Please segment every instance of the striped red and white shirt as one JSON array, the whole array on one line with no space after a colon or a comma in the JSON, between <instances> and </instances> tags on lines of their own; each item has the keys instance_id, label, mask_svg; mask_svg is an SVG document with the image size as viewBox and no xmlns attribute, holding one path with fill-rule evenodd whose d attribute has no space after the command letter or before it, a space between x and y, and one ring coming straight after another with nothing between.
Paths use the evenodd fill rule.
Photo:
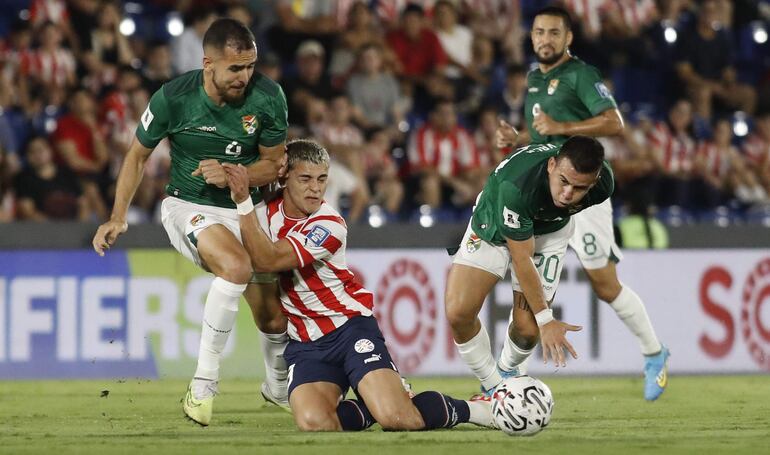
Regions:
<instances>
[{"instance_id":1,"label":"striped red and white shirt","mask_svg":"<svg viewBox=\"0 0 770 455\"><path fill-rule=\"evenodd\" d=\"M288 333L291 338L303 342L315 340L342 326L350 319L357 316L372 316L373 293L361 286L347 266L345 255L347 228L344 220L337 211L323 201L317 212L306 218L296 219L287 216L283 209L283 196L270 202L267 206L267 216L271 241L285 239L289 241L299 262L299 268L279 273L279 280L282 308L289 321Z\"/></svg>"},{"instance_id":2,"label":"striped red and white shirt","mask_svg":"<svg viewBox=\"0 0 770 455\"><path fill-rule=\"evenodd\" d=\"M37 78L43 83L60 87L65 87L70 79L70 74L73 80L76 68L76 63L73 53L67 49L59 48L52 52L41 50L37 51L29 57L28 67L25 72ZM21 67L24 73L25 68Z\"/></svg>"},{"instance_id":3,"label":"striped red and white shirt","mask_svg":"<svg viewBox=\"0 0 770 455\"><path fill-rule=\"evenodd\" d=\"M662 162L664 171L668 174L686 173L691 172L693 165L693 160L696 146L694 141L688 134L675 134L671 130L666 122L659 122L650 133L649 141L655 152L661 155L659 158Z\"/></svg>"},{"instance_id":4,"label":"striped red and white shirt","mask_svg":"<svg viewBox=\"0 0 770 455\"><path fill-rule=\"evenodd\" d=\"M747 161L756 166L762 166L766 164L770 164L770 142L766 141L760 136L757 134L751 134L743 144L743 151Z\"/></svg>"},{"instance_id":5,"label":"striped red and white shirt","mask_svg":"<svg viewBox=\"0 0 770 455\"><path fill-rule=\"evenodd\" d=\"M724 179L730 171L731 167L731 156L729 150L721 150L717 145L712 142L703 142L698 145L696 153L696 157L703 161L704 165L704 172L708 175L710 175L719 179Z\"/></svg>"},{"instance_id":6,"label":"striped red and white shirt","mask_svg":"<svg viewBox=\"0 0 770 455\"><path fill-rule=\"evenodd\" d=\"M410 165L413 169L431 168L437 170L441 176L456 176L464 171L480 167L480 158L473 139L466 129L458 126L448 133L440 132L431 127L430 124L425 124L416 131L410 138L408 148L408 154Z\"/></svg>"}]
</instances>

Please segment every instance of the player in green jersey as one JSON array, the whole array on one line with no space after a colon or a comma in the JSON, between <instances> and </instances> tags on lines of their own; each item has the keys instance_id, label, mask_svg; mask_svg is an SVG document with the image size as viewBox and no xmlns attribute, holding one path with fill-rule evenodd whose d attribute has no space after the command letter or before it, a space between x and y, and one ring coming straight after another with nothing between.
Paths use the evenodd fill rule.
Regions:
<instances>
[{"instance_id":1,"label":"player in green jersey","mask_svg":"<svg viewBox=\"0 0 770 455\"><path fill-rule=\"evenodd\" d=\"M161 138L168 137L171 144L171 177L166 189L168 196L162 203L162 221L172 244L181 254L214 275L204 308L198 365L183 404L186 415L200 424L208 425L218 387L220 357L235 322L240 296L244 295L251 306L255 321L262 332L267 376L262 386L263 396L274 402L287 404L286 367L281 355L287 341L285 319L280 310L274 277L253 275L249 257L241 242L238 216L229 194L223 162L245 165L248 170L250 187L257 188L276 180L284 162L287 125L287 110L285 97L279 85L253 70L258 59L254 36L242 23L231 19L219 19L212 24L204 36L203 69L188 72L166 83L152 97L139 125L119 175L111 219L99 227L93 239L93 248L102 256L128 228L125 215L142 176L144 163ZM255 203L262 198L256 189L251 192Z\"/></svg>"},{"instance_id":2,"label":"player in green jersey","mask_svg":"<svg viewBox=\"0 0 770 455\"><path fill-rule=\"evenodd\" d=\"M550 7L542 10L536 15L531 34L532 42L539 66L528 74L528 91L525 102L525 109L528 131L517 137L517 132L503 121L498 129L498 145L536 143L561 143L572 135L578 134L596 137L620 134L624 126L615 101L602 81L599 71L569 54L568 48L572 40L571 25L568 13L560 8ZM623 257L614 240L611 202L608 200L575 216L575 233L569 244L578 256L597 296L607 302L638 340L645 359L645 386L644 395L647 400L656 400L666 388L668 349L659 342L641 298L630 288L619 281L615 265ZM499 364L512 364L514 357L504 350Z\"/></svg>"},{"instance_id":3,"label":"player in green jersey","mask_svg":"<svg viewBox=\"0 0 770 455\"><path fill-rule=\"evenodd\" d=\"M505 350L515 346L519 361L527 357L540 339L546 361L550 358L558 365L565 365L565 348L576 358L577 354L565 336L567 331L576 331L582 328L555 320L549 307L558 286L565 252L574 229L572 215L609 198L614 188L614 178L609 165L603 161L603 147L595 139L583 136L574 136L562 145L544 144L520 148L498 165L489 177L473 211L472 218L449 272L446 293L445 312L461 357L481 381L483 390L488 395L503 380L492 355L489 336L477 317L486 297L499 280L504 278L511 264L514 295L514 305Z\"/></svg>"}]
</instances>

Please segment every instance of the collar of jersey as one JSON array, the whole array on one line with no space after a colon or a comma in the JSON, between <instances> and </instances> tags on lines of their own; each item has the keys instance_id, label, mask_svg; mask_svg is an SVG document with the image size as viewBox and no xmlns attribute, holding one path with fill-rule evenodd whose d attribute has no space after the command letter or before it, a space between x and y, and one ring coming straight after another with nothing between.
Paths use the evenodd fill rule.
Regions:
<instances>
[{"instance_id":1,"label":"collar of jersey","mask_svg":"<svg viewBox=\"0 0 770 455\"><path fill-rule=\"evenodd\" d=\"M558 74L573 63L577 61L577 57L571 56L569 59L560 65L552 69L546 73L544 73L538 69L540 72L541 77L546 78L550 78Z\"/></svg>"},{"instance_id":2,"label":"collar of jersey","mask_svg":"<svg viewBox=\"0 0 770 455\"><path fill-rule=\"evenodd\" d=\"M284 210L284 202L282 199L279 206L281 213L284 217L286 219L291 221L298 222L306 220L310 217L308 216L301 218L296 218L288 216Z\"/></svg>"}]
</instances>

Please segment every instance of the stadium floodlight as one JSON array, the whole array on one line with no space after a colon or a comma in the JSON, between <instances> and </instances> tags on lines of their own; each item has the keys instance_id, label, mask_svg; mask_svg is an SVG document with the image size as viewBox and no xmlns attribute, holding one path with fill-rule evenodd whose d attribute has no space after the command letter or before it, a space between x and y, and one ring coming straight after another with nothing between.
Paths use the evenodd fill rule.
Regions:
<instances>
[{"instance_id":1,"label":"stadium floodlight","mask_svg":"<svg viewBox=\"0 0 770 455\"><path fill-rule=\"evenodd\" d=\"M676 42L678 37L677 31L676 30L673 26L669 25L665 25L664 28L664 38L667 43L672 44Z\"/></svg>"},{"instance_id":2,"label":"stadium floodlight","mask_svg":"<svg viewBox=\"0 0 770 455\"><path fill-rule=\"evenodd\" d=\"M767 42L768 38L768 33L766 28L763 22L759 21L754 21L752 24L752 36L754 41L758 44L763 44Z\"/></svg>"},{"instance_id":3,"label":"stadium floodlight","mask_svg":"<svg viewBox=\"0 0 770 455\"><path fill-rule=\"evenodd\" d=\"M745 112L737 111L734 117L733 124L733 133L738 137L743 137L747 135L749 130L748 124L746 120L746 116Z\"/></svg>"},{"instance_id":4,"label":"stadium floodlight","mask_svg":"<svg viewBox=\"0 0 770 455\"><path fill-rule=\"evenodd\" d=\"M27 9L23 9L19 11L18 16L22 21L26 21L30 19L31 15L29 10Z\"/></svg>"},{"instance_id":5,"label":"stadium floodlight","mask_svg":"<svg viewBox=\"0 0 770 455\"><path fill-rule=\"evenodd\" d=\"M427 228L432 227L434 223L434 219L431 212L432 212L430 205L421 205L419 209L420 214L419 223L423 228Z\"/></svg>"},{"instance_id":6,"label":"stadium floodlight","mask_svg":"<svg viewBox=\"0 0 770 455\"><path fill-rule=\"evenodd\" d=\"M122 19L119 25L119 30L122 35L127 36L131 36L135 33L136 29L136 24L132 18L127 17Z\"/></svg>"},{"instance_id":7,"label":"stadium floodlight","mask_svg":"<svg viewBox=\"0 0 770 455\"><path fill-rule=\"evenodd\" d=\"M382 210L380 206L376 204L374 204L369 207L369 213L368 222L370 226L374 228L378 228L384 225L385 219L382 214Z\"/></svg>"},{"instance_id":8,"label":"stadium floodlight","mask_svg":"<svg viewBox=\"0 0 770 455\"><path fill-rule=\"evenodd\" d=\"M180 17L174 15L170 16L167 22L167 29L168 33L172 36L180 36L184 31L184 24Z\"/></svg>"}]
</instances>

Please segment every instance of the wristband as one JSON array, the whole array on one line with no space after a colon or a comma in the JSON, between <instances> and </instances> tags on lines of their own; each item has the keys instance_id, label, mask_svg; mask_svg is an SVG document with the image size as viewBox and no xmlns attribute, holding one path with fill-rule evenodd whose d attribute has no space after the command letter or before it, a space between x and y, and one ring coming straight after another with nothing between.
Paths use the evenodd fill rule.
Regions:
<instances>
[{"instance_id":1,"label":"wristband","mask_svg":"<svg viewBox=\"0 0 770 455\"><path fill-rule=\"evenodd\" d=\"M238 215L247 215L251 213L254 209L253 201L252 201L251 197L247 197L247 199L237 204L236 208Z\"/></svg>"},{"instance_id":2,"label":"wristband","mask_svg":"<svg viewBox=\"0 0 770 455\"><path fill-rule=\"evenodd\" d=\"M553 313L552 309L547 308L547 309L542 310L535 315L535 317L538 327L541 327L550 322L554 320Z\"/></svg>"}]
</instances>

